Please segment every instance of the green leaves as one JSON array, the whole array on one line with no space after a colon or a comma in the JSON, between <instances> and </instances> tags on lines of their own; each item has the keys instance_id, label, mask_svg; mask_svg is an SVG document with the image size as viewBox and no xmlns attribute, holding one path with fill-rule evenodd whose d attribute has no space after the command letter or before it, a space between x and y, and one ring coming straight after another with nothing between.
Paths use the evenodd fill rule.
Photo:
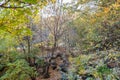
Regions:
<instances>
[{"instance_id":1,"label":"green leaves","mask_svg":"<svg viewBox=\"0 0 120 80\"><path fill-rule=\"evenodd\" d=\"M97 68L98 73L103 74L108 74L112 71L106 66L108 65L104 65Z\"/></svg>"},{"instance_id":2,"label":"green leaves","mask_svg":"<svg viewBox=\"0 0 120 80\"><path fill-rule=\"evenodd\" d=\"M113 65L111 62L114 62L114 64L118 64L119 62L119 57L118 57L119 55L120 57L119 52L111 51L101 51L103 52L99 52L99 54L93 53L95 54L91 54L85 55L81 54L80 56L73 59L71 61L73 67L76 71L77 74L78 72L80 76L83 77L86 75L87 80L89 80L89 76L90 74L94 76L90 78L93 78L93 80L98 79L103 80L101 79L110 80L115 80L113 79L117 80L117 79L119 80L119 76L118 78L119 74L118 76L120 69L119 71L119 66L117 66L117 65L111 68L109 68L108 64L111 63L112 65L110 66L114 66ZM74 73L73 70L72 72ZM112 55L112 59L111 57Z\"/></svg>"},{"instance_id":3,"label":"green leaves","mask_svg":"<svg viewBox=\"0 0 120 80\"><path fill-rule=\"evenodd\" d=\"M40 0L22 0L23 2L31 4L35 4Z\"/></svg>"},{"instance_id":4,"label":"green leaves","mask_svg":"<svg viewBox=\"0 0 120 80\"><path fill-rule=\"evenodd\" d=\"M35 68L29 67L29 65L25 60L21 59L20 60L16 60L16 61L12 63L8 63L7 65L8 67L6 72L7 73L3 75L0 79L4 80L8 79L9 80L17 80L30 79L31 76L34 76L34 72L35 74L34 69Z\"/></svg>"}]
</instances>

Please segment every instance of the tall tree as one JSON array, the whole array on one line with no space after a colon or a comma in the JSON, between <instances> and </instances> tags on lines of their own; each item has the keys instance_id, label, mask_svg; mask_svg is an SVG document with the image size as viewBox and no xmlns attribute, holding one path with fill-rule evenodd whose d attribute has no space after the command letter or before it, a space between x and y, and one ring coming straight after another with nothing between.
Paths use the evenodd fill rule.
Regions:
<instances>
[{"instance_id":1,"label":"tall tree","mask_svg":"<svg viewBox=\"0 0 120 80\"><path fill-rule=\"evenodd\" d=\"M64 5L62 1L62 0L61 1L61 2L58 0L59 1L55 3L57 4L49 4L47 8L46 6L46 9L43 10L43 19L42 17L43 23L42 22L43 26L47 28L50 33L49 35L51 39L50 42L52 39L53 45L53 49L54 47L53 52L54 54L54 49L58 46L58 42L67 29L65 25L66 22L67 24L69 17L68 18L69 14L68 16L67 11L63 9ZM45 11L47 14L44 14Z\"/></svg>"}]
</instances>

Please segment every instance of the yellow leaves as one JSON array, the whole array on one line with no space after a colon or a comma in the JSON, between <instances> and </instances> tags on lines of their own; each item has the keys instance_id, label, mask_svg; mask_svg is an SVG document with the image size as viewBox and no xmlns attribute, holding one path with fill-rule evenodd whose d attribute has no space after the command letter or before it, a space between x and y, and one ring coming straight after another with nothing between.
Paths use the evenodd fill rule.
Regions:
<instances>
[{"instance_id":1,"label":"yellow leaves","mask_svg":"<svg viewBox=\"0 0 120 80\"><path fill-rule=\"evenodd\" d=\"M99 76L98 72L95 71L91 74L93 74L95 78L98 78Z\"/></svg>"},{"instance_id":2,"label":"yellow leaves","mask_svg":"<svg viewBox=\"0 0 120 80\"><path fill-rule=\"evenodd\" d=\"M39 47L45 44L45 42L42 42L34 44L35 47Z\"/></svg>"},{"instance_id":3,"label":"yellow leaves","mask_svg":"<svg viewBox=\"0 0 120 80\"><path fill-rule=\"evenodd\" d=\"M76 64L78 65L82 65L80 60L76 60Z\"/></svg>"},{"instance_id":4,"label":"yellow leaves","mask_svg":"<svg viewBox=\"0 0 120 80\"><path fill-rule=\"evenodd\" d=\"M84 67L80 58L75 58L69 57L69 60L72 64L73 63L77 66L79 66L79 70L78 73L81 74L85 74L86 72L86 71ZM83 59L85 57L83 54ZM82 58L82 57L81 56L81 58Z\"/></svg>"},{"instance_id":5,"label":"yellow leaves","mask_svg":"<svg viewBox=\"0 0 120 80\"><path fill-rule=\"evenodd\" d=\"M120 0L117 0L116 2L108 6L103 8L103 12L106 14L111 14L109 13L114 14L114 13L117 14L115 13L119 8L120 10Z\"/></svg>"},{"instance_id":6,"label":"yellow leaves","mask_svg":"<svg viewBox=\"0 0 120 80\"><path fill-rule=\"evenodd\" d=\"M85 74L86 73L85 69L80 69L79 74Z\"/></svg>"},{"instance_id":7,"label":"yellow leaves","mask_svg":"<svg viewBox=\"0 0 120 80\"><path fill-rule=\"evenodd\" d=\"M54 41L54 36L51 32L49 35L50 36L48 36L51 41Z\"/></svg>"},{"instance_id":8,"label":"yellow leaves","mask_svg":"<svg viewBox=\"0 0 120 80\"><path fill-rule=\"evenodd\" d=\"M73 60L73 58L71 57L69 57L69 61L72 62Z\"/></svg>"},{"instance_id":9,"label":"yellow leaves","mask_svg":"<svg viewBox=\"0 0 120 80\"><path fill-rule=\"evenodd\" d=\"M41 9L48 4L48 1L46 0L38 0L36 4L38 6L34 6L37 8L38 7Z\"/></svg>"},{"instance_id":10,"label":"yellow leaves","mask_svg":"<svg viewBox=\"0 0 120 80\"><path fill-rule=\"evenodd\" d=\"M69 60L71 63L75 63L76 65L80 65L81 63L79 59L76 60L76 58L69 57Z\"/></svg>"},{"instance_id":11,"label":"yellow leaves","mask_svg":"<svg viewBox=\"0 0 120 80\"><path fill-rule=\"evenodd\" d=\"M110 8L106 7L105 9L104 7L104 12L107 13L110 11Z\"/></svg>"},{"instance_id":12,"label":"yellow leaves","mask_svg":"<svg viewBox=\"0 0 120 80\"><path fill-rule=\"evenodd\" d=\"M57 1L55 0L51 0L52 3L55 3Z\"/></svg>"},{"instance_id":13,"label":"yellow leaves","mask_svg":"<svg viewBox=\"0 0 120 80\"><path fill-rule=\"evenodd\" d=\"M35 24L39 24L41 20L40 19L40 15L38 14L37 13L34 17L34 22Z\"/></svg>"},{"instance_id":14,"label":"yellow leaves","mask_svg":"<svg viewBox=\"0 0 120 80\"><path fill-rule=\"evenodd\" d=\"M78 0L78 4L79 3L83 4L89 2L91 0Z\"/></svg>"},{"instance_id":15,"label":"yellow leaves","mask_svg":"<svg viewBox=\"0 0 120 80\"><path fill-rule=\"evenodd\" d=\"M95 15L98 17L102 16L101 15L101 13L96 13Z\"/></svg>"},{"instance_id":16,"label":"yellow leaves","mask_svg":"<svg viewBox=\"0 0 120 80\"><path fill-rule=\"evenodd\" d=\"M85 21L85 19L84 18L80 18L81 21Z\"/></svg>"},{"instance_id":17,"label":"yellow leaves","mask_svg":"<svg viewBox=\"0 0 120 80\"><path fill-rule=\"evenodd\" d=\"M112 7L117 10L118 9L120 8L120 4L118 3L114 3L116 4L112 4Z\"/></svg>"},{"instance_id":18,"label":"yellow leaves","mask_svg":"<svg viewBox=\"0 0 120 80\"><path fill-rule=\"evenodd\" d=\"M44 6L48 3L47 2L46 0L43 2L43 6Z\"/></svg>"},{"instance_id":19,"label":"yellow leaves","mask_svg":"<svg viewBox=\"0 0 120 80\"><path fill-rule=\"evenodd\" d=\"M92 21L91 22L92 24L96 22L96 19L94 18L90 20Z\"/></svg>"},{"instance_id":20,"label":"yellow leaves","mask_svg":"<svg viewBox=\"0 0 120 80\"><path fill-rule=\"evenodd\" d=\"M50 2L52 3L56 3L56 0L42 0L40 3L40 8L42 8Z\"/></svg>"}]
</instances>

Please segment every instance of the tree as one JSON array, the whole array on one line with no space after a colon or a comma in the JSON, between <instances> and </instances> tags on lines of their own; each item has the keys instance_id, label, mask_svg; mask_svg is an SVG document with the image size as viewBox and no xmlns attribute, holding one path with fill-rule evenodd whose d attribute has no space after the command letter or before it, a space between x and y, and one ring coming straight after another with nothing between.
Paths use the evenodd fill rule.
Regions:
<instances>
[{"instance_id":1,"label":"tree","mask_svg":"<svg viewBox=\"0 0 120 80\"><path fill-rule=\"evenodd\" d=\"M19 1L14 0L10 1L11 0L3 0L5 1L0 1L1 5L0 3L0 17L1 15L0 20L0 31L2 31L1 35L0 36L4 36L2 35L7 34L10 36L14 36L15 39L17 35L21 36L26 35L26 31L28 36L30 31L29 28L28 30L26 23L30 22L29 21L27 17L28 14L30 17L31 13L35 14L38 13L35 11L39 11L36 9L40 9L38 6L39 3L43 5L45 5L45 1L41 2L43 1L38 2L37 0L34 1L30 0L22 0L24 1L17 0ZM34 4L34 8L33 6Z\"/></svg>"},{"instance_id":2,"label":"tree","mask_svg":"<svg viewBox=\"0 0 120 80\"><path fill-rule=\"evenodd\" d=\"M42 25L46 28L47 28L49 32L49 36L51 40L50 41L52 40L53 44L53 48L54 48L52 52L54 55L54 52L57 46L58 46L58 42L63 35L67 29L66 27L66 23L69 22L66 20L70 19L67 17L70 15L67 15L67 11L63 9L63 5L64 6L61 0L61 2L58 1L56 4L49 4L47 8L44 10L43 11L43 16L47 16L46 17L42 17L42 23L43 21ZM47 14L44 14L45 11Z\"/></svg>"},{"instance_id":3,"label":"tree","mask_svg":"<svg viewBox=\"0 0 120 80\"><path fill-rule=\"evenodd\" d=\"M88 51L94 50L92 51L99 50L112 49L114 48L112 47L117 48L119 41L119 26L118 28L119 24L119 8L120 10L119 5L120 7L119 2L118 0L116 1L112 0L114 1L108 1L110 0L106 1L102 0L97 1L87 0L87 2L85 1L81 2L81 0L79 0L77 4L74 6L77 6L76 9L71 9L76 12L76 13L72 15L77 15L77 18L76 16L72 23L74 27L76 27L77 32L80 37L79 41L78 41L83 51L85 48L87 52ZM90 6L89 9L87 6L85 9L85 5L86 6L88 5L91 6L90 5L94 6L94 7L90 9ZM78 9L78 6L83 6L84 4L84 7L81 7L79 11ZM112 37L115 35L117 35L116 37ZM92 3L91 2L95 4L90 4L88 3ZM97 8L94 8L95 7Z\"/></svg>"},{"instance_id":4,"label":"tree","mask_svg":"<svg viewBox=\"0 0 120 80\"><path fill-rule=\"evenodd\" d=\"M29 36L33 35L30 29L28 23L29 25L29 21L30 23L29 17L33 17L32 13L33 14L37 14L40 9L47 4L47 1L45 0L2 0L2 1L0 0L0 52L1 52L3 53L0 53L4 55L2 61L0 63L3 64L2 67L3 72L1 73L0 74L1 79L11 79L16 80L14 79L20 80L25 78L35 80L36 71L35 68L33 68L28 60L26 60L26 55L27 57L31 54L27 54L19 55L19 54L17 51L18 59L15 60L11 60L10 55L12 55L15 53L10 53L11 51L15 51L15 49L14 47L18 45L22 42L24 42L23 37L24 39L27 35L27 38L31 38ZM27 41L31 39L26 39L27 44L28 44L28 52L26 53L31 53L30 50L30 45L29 45L30 41ZM12 56L13 59L15 59L16 56ZM53 2L56 0L52 0L49 2ZM6 56L7 62L4 57L4 56ZM12 74L9 74L10 71ZM13 67L15 70L13 71ZM7 72L8 74L5 74ZM5 62L6 64L3 63ZM35 71L35 76L34 74ZM22 56L22 60L21 58ZM21 76L18 76L19 75Z\"/></svg>"}]
</instances>

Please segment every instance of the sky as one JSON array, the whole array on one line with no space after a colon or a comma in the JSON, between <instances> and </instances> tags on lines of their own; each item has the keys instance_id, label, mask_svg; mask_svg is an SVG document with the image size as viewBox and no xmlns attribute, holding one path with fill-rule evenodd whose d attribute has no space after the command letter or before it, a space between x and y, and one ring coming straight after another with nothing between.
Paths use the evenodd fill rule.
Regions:
<instances>
[{"instance_id":1,"label":"sky","mask_svg":"<svg viewBox=\"0 0 120 80\"><path fill-rule=\"evenodd\" d=\"M42 15L43 17L47 17L55 14L52 14L55 12L51 13L51 14L45 11L44 10L43 8L42 13L44 13ZM62 0L64 4L65 3L66 4L67 3L71 3L73 1L71 0ZM60 0L56 0L60 2L62 1ZM49 12L49 8L45 8L48 9ZM52 11L51 10L51 12L52 12Z\"/></svg>"},{"instance_id":2,"label":"sky","mask_svg":"<svg viewBox=\"0 0 120 80\"><path fill-rule=\"evenodd\" d=\"M92 13L93 12L97 9L97 6L96 6L94 1L90 1L92 2L89 2L85 4L79 5L77 9L78 10L83 10L87 7L89 7ZM54 11L53 11L48 7L46 7L46 8L42 10L42 16L45 17L51 16L54 15ZM66 3L71 3L73 1L78 1L76 0L62 0L64 4L65 3L66 5ZM56 0L59 2L61 2L61 0ZM69 5L71 4L67 4Z\"/></svg>"},{"instance_id":3,"label":"sky","mask_svg":"<svg viewBox=\"0 0 120 80\"><path fill-rule=\"evenodd\" d=\"M63 3L69 3L73 0L63 0Z\"/></svg>"}]
</instances>

